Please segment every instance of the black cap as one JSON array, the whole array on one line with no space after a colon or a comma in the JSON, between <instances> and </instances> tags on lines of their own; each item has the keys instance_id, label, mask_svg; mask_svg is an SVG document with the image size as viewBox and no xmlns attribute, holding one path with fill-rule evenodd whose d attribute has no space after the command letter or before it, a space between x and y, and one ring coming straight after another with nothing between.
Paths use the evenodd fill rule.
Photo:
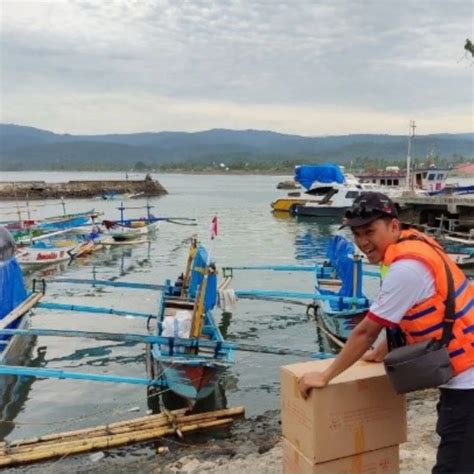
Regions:
<instances>
[{"instance_id":1,"label":"black cap","mask_svg":"<svg viewBox=\"0 0 474 474\"><path fill-rule=\"evenodd\" d=\"M382 193L378 192L362 192L354 201L351 208L347 210L341 228L346 227L359 227L370 223L380 218L387 217L398 218L398 213L395 204L389 197Z\"/></svg>"}]
</instances>

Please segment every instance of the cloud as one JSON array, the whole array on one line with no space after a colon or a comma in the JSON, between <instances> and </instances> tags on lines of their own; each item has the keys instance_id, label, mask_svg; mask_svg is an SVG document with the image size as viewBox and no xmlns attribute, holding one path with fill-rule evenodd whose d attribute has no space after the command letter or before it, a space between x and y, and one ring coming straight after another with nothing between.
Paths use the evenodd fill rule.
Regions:
<instances>
[{"instance_id":1,"label":"cloud","mask_svg":"<svg viewBox=\"0 0 474 474\"><path fill-rule=\"evenodd\" d=\"M109 127L106 131L163 130L163 123L172 123L175 131L227 126L226 122L242 124L241 128L266 128L274 123L276 130L311 131L315 136L332 127L333 133L345 133L362 126L371 126L389 133L400 133L391 128L402 118L430 117L430 126L442 131L449 125L431 117L432 112L452 117L464 132L470 123L462 121L472 113L472 61L463 57L463 43L472 30L472 5L462 1L341 1L192 1L23 1L3 0L1 65L2 73L1 97L4 104L2 121L17 121L47 128L86 133ZM325 122L322 117L337 116L342 111L349 116ZM303 122L302 117L309 120L320 117L316 122ZM48 115L37 107L48 107ZM354 131L371 132L375 129L359 129ZM167 104L157 111L155 104ZM275 111L286 111L286 118Z\"/></svg>"}]
</instances>

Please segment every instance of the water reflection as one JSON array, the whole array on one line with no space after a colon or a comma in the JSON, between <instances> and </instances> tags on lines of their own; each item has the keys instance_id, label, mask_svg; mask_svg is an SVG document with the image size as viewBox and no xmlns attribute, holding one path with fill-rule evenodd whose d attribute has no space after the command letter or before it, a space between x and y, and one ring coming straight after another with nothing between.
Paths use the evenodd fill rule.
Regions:
<instances>
[{"instance_id":1,"label":"water reflection","mask_svg":"<svg viewBox=\"0 0 474 474\"><path fill-rule=\"evenodd\" d=\"M228 334L228 330L232 319L232 313L228 312L223 312L221 316L221 320L218 325L220 331L224 339L226 339Z\"/></svg>"},{"instance_id":2,"label":"water reflection","mask_svg":"<svg viewBox=\"0 0 474 474\"><path fill-rule=\"evenodd\" d=\"M15 423L13 422L22 409L28 398L29 392L35 380L33 377L25 377L9 376L3 375L0 379L0 406L1 410L0 431L0 440L3 440L15 427ZM38 367L45 367L46 347L37 347L35 358L32 356L33 348L36 343L36 337L25 338L25 342L24 351L21 358L17 359L15 363L19 365L38 368Z\"/></svg>"},{"instance_id":3,"label":"water reflection","mask_svg":"<svg viewBox=\"0 0 474 474\"><path fill-rule=\"evenodd\" d=\"M325 258L330 240L334 236L337 231L339 226L321 223L317 223L313 221L312 223L307 222L301 223L298 227L299 232L295 237L295 258L298 260L308 261L308 263L314 263Z\"/></svg>"}]
</instances>

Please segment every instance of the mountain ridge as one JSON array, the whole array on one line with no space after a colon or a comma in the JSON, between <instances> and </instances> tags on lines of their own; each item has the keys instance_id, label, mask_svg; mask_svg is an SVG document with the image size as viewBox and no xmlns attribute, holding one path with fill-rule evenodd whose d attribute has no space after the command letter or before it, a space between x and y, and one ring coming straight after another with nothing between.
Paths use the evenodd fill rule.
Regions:
<instances>
[{"instance_id":1,"label":"mountain ridge","mask_svg":"<svg viewBox=\"0 0 474 474\"><path fill-rule=\"evenodd\" d=\"M383 134L357 134L316 136L312 137L288 134L265 130L235 130L218 128L196 132L141 132L137 133L85 135L59 134L46 130L13 124L0 124L0 169L47 169L59 165L70 170L88 164L106 167L130 167L139 161L151 167L176 164L225 162L229 164L240 162L255 163L263 162L276 164L291 160L333 161L343 163L359 159L398 161L404 160L407 152L408 136ZM452 158L474 158L474 133L441 133L415 136L414 156L423 157L433 155L448 161Z\"/></svg>"}]
</instances>

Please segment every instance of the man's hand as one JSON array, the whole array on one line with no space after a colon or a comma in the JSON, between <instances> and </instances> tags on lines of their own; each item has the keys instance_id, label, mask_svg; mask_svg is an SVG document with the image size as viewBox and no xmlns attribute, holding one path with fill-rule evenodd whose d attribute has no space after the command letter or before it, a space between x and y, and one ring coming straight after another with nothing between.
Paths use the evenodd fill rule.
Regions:
<instances>
[{"instance_id":1,"label":"man's hand","mask_svg":"<svg viewBox=\"0 0 474 474\"><path fill-rule=\"evenodd\" d=\"M387 345L385 341L384 341L374 348L372 348L366 351L361 358L361 360L368 362L383 362L384 358L387 353Z\"/></svg>"},{"instance_id":2,"label":"man's hand","mask_svg":"<svg viewBox=\"0 0 474 474\"><path fill-rule=\"evenodd\" d=\"M301 395L305 400L309 395L309 393L312 388L322 388L326 386L329 381L324 373L320 372L312 371L314 372L308 372L298 379L298 384Z\"/></svg>"}]
</instances>

